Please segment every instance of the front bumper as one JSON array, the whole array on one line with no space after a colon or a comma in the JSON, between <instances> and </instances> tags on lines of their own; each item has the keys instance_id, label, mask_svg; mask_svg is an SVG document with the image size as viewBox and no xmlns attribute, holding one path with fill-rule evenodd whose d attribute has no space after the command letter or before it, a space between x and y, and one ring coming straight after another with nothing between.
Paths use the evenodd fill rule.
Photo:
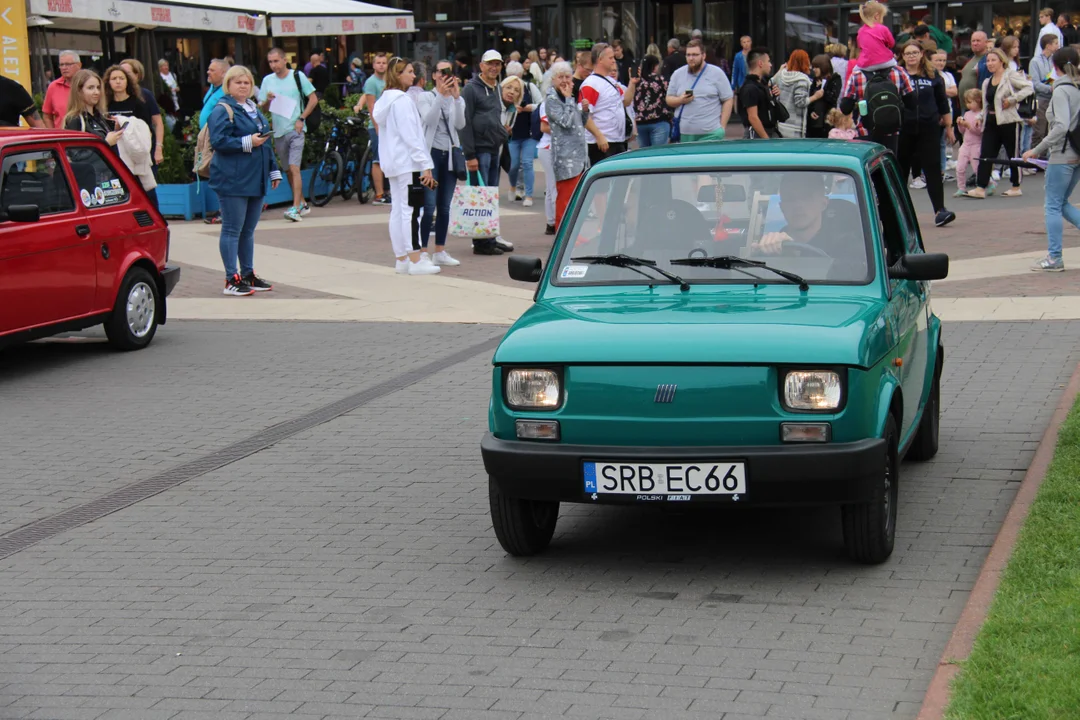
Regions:
<instances>
[{"instance_id":1,"label":"front bumper","mask_svg":"<svg viewBox=\"0 0 1080 720\"><path fill-rule=\"evenodd\" d=\"M161 271L164 287L164 291L165 297L169 295L178 283L181 275L181 269L179 266L166 264L165 268Z\"/></svg>"},{"instance_id":2,"label":"front bumper","mask_svg":"<svg viewBox=\"0 0 1080 720\"><path fill-rule=\"evenodd\" d=\"M506 495L527 499L585 503L634 504L640 502L635 495L600 495L595 499L584 491L583 462L590 461L681 463L708 460L731 460L746 463L746 493L738 499L738 505L826 505L869 502L880 492L886 460L885 442L881 439L869 439L848 443L839 443L736 447L732 446L682 448L574 445L502 440L487 432L480 445L486 472ZM731 496L692 496L694 502L732 502Z\"/></svg>"}]
</instances>

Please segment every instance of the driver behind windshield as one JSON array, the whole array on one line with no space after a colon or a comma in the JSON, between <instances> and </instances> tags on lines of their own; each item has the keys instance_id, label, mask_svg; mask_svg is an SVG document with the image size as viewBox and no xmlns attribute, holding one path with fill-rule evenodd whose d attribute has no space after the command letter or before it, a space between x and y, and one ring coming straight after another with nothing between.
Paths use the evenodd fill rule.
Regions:
<instances>
[{"instance_id":1,"label":"driver behind windshield","mask_svg":"<svg viewBox=\"0 0 1080 720\"><path fill-rule=\"evenodd\" d=\"M848 258L852 255L862 256L865 269L865 251L861 218L858 206L845 199L829 199L824 175L820 173L799 172L786 174L779 185L780 207L786 223L781 231L765 233L751 248L755 254L774 255L786 254L785 245L791 243L807 245L836 260ZM799 251L799 255L814 256L812 251Z\"/></svg>"}]
</instances>

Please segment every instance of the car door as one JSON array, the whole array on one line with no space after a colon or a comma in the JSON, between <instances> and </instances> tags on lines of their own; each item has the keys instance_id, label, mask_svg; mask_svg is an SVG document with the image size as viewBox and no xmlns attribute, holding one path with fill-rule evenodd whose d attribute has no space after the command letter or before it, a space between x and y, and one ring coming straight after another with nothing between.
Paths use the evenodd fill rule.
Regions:
<instances>
[{"instance_id":1,"label":"car door","mask_svg":"<svg viewBox=\"0 0 1080 720\"><path fill-rule=\"evenodd\" d=\"M134 202L126 177L116 168L122 161L99 144L70 143L65 146L65 152L70 164L76 188L84 204L97 274L97 290L93 305L99 311L108 311L113 307L123 263L127 260L129 249L137 244L140 234L154 231L154 221L145 208Z\"/></svg>"},{"instance_id":2,"label":"car door","mask_svg":"<svg viewBox=\"0 0 1080 720\"><path fill-rule=\"evenodd\" d=\"M46 325L81 316L91 312L96 288L94 255L83 210L76 200L57 144L12 145L4 150L0 164L0 258L0 333ZM6 211L11 205L38 205L40 219L33 223L19 223L6 219Z\"/></svg>"},{"instance_id":3,"label":"car door","mask_svg":"<svg viewBox=\"0 0 1080 720\"><path fill-rule=\"evenodd\" d=\"M918 412L921 398L921 385L918 380L917 368L926 361L919 362L919 315L923 304L917 283L905 280L888 279L890 291L888 321L897 344L896 354L901 363L897 371L903 391L903 412L901 437L906 438ZM882 234L882 241L887 265L895 264L907 251L908 229L894 189L894 178L887 164L891 159L886 156L874 164L870 173ZM922 338L925 344L925 331Z\"/></svg>"}]
</instances>

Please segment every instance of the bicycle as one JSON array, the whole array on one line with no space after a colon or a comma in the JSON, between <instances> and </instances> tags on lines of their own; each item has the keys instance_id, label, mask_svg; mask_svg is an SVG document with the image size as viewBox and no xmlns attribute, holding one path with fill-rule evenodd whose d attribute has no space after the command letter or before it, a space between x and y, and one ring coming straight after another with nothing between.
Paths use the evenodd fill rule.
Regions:
<instances>
[{"instance_id":1,"label":"bicycle","mask_svg":"<svg viewBox=\"0 0 1080 720\"><path fill-rule=\"evenodd\" d=\"M312 204L319 207L325 206L336 195L340 193L345 200L349 200L359 185L358 169L363 165L357 158L358 150L356 139L366 132L362 117L347 117L343 119L335 119L331 132L327 139L323 155L310 178L308 192Z\"/></svg>"},{"instance_id":2,"label":"bicycle","mask_svg":"<svg viewBox=\"0 0 1080 720\"><path fill-rule=\"evenodd\" d=\"M361 204L369 203L374 197L375 193L374 182L372 176L372 168L375 158L371 149L371 139L369 130L368 141L356 170L356 178L355 185L357 189L357 198Z\"/></svg>"}]
</instances>

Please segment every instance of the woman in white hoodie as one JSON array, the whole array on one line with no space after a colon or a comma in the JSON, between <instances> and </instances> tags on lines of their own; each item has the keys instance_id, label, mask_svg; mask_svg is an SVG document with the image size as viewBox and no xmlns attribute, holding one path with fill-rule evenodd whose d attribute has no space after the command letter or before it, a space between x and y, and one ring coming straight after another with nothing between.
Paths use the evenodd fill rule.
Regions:
<instances>
[{"instance_id":1,"label":"woman in white hoodie","mask_svg":"<svg viewBox=\"0 0 1080 720\"><path fill-rule=\"evenodd\" d=\"M808 54L803 50L797 49L792 52L787 62L773 78L773 82L780 91L778 100L788 112L789 116L787 121L778 124L778 130L783 138L800 138L805 136L807 111L811 84L810 76L811 68Z\"/></svg>"},{"instance_id":2,"label":"woman in white hoodie","mask_svg":"<svg viewBox=\"0 0 1080 720\"><path fill-rule=\"evenodd\" d=\"M391 186L391 207L389 225L391 242L396 261L395 269L399 274L426 275L439 273L441 268L422 256L419 238L419 217L424 197L415 198L412 207L409 202L409 186L421 185L431 190L436 186L432 174L433 162L425 140L425 134L418 107L405 93L414 84L415 74L412 64L403 58L393 57L388 64L385 76L385 90L374 106L372 116L380 130L379 157L380 165Z\"/></svg>"}]
</instances>

